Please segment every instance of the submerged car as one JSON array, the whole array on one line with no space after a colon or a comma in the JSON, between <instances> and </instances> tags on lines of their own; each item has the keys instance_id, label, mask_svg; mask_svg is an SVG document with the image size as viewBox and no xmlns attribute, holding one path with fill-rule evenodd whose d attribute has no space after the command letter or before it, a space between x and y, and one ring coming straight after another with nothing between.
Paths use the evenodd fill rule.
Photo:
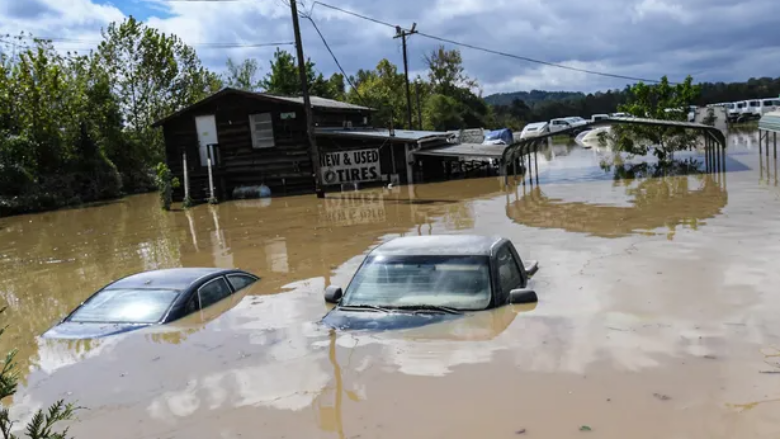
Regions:
<instances>
[{"instance_id":1,"label":"submerged car","mask_svg":"<svg viewBox=\"0 0 780 439\"><path fill-rule=\"evenodd\" d=\"M129 276L111 283L96 292L60 322L43 334L43 338L72 339L87 339L107 336L131 331L150 326L170 323L211 305L258 281L259 277L241 270L212 268L175 268L150 271Z\"/></svg>"},{"instance_id":2,"label":"submerged car","mask_svg":"<svg viewBox=\"0 0 780 439\"><path fill-rule=\"evenodd\" d=\"M338 329L361 329L380 330L416 327L459 317L465 313L490 309L513 303L533 303L538 300L535 291L528 288L529 279L538 269L537 262L523 263L511 241L500 237L461 235L410 237L397 238L379 246L369 253L344 292L339 286L329 286L325 291L325 301L337 305L321 319L324 325Z\"/></svg>"}]
</instances>

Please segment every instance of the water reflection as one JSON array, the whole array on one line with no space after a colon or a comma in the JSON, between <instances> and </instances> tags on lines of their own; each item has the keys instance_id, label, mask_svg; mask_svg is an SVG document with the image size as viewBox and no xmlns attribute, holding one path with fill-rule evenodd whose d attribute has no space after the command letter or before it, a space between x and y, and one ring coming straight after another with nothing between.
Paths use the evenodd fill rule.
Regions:
<instances>
[{"instance_id":1,"label":"water reflection","mask_svg":"<svg viewBox=\"0 0 780 439\"><path fill-rule=\"evenodd\" d=\"M515 222L533 227L556 228L603 237L618 237L653 231L663 227L670 240L679 226L697 229L704 219L712 218L721 213L728 202L726 179L712 174L698 172L699 162L679 162L670 170L679 173L694 173L689 175L657 177L671 171L656 164L644 163L635 164L619 164L608 167L614 171L614 183L611 193L600 195L611 199L611 204L628 202L628 206L620 205L598 204L586 201L567 201L561 198L554 198L547 195L543 186L534 187L520 196L517 192L514 201L507 201L506 214ZM622 187L625 194L622 198L618 191Z\"/></svg>"},{"instance_id":2,"label":"water reflection","mask_svg":"<svg viewBox=\"0 0 780 439\"><path fill-rule=\"evenodd\" d=\"M772 265L778 242L777 191L755 186L758 175L776 177L775 164L735 146L729 172L742 166L751 172L728 173L728 194L725 175L698 174L666 176L650 163L612 163L608 173L597 165L612 154L558 145L538 155L542 186L505 188L503 178L468 180L313 197L243 200L170 213L161 212L154 195L128 198L112 205L0 220L0 273L6 281L0 288L0 300L11 310L8 344L22 347L22 369L28 375L17 400L25 413L64 396L91 408L73 428L78 437L98 437L111 430L118 437L237 437L263 432L271 437L364 436L410 437L479 436L499 437L516 431L518 407L530 417L522 423L538 431L562 423L579 425L581 414L603 419L603 426L617 423L613 408L596 408L591 396L619 398L627 410L657 410L636 395L651 395L685 376L686 382L674 389L674 402L717 420L724 400L739 403L769 399L766 376L755 373L756 345L769 346L780 336L775 316L780 310L771 288L780 281ZM327 310L320 293L328 283L345 285L369 249L396 236L443 233L503 234L544 266L535 278L541 301L534 309L506 307L423 328L377 334L331 333L314 324ZM146 268L178 266L238 266L264 277L243 294L170 326L134 336L40 345L34 338L96 288L120 276ZM761 388L761 394L709 394L714 384L732 389ZM688 415L667 404L653 419L673 417L680 426ZM701 394L712 395L712 411L701 409ZM643 424L650 437L670 436ZM386 422L388 412L409 422ZM138 431L119 432L118 426L131 426ZM547 437L565 437L567 433L553 431Z\"/></svg>"}]
</instances>

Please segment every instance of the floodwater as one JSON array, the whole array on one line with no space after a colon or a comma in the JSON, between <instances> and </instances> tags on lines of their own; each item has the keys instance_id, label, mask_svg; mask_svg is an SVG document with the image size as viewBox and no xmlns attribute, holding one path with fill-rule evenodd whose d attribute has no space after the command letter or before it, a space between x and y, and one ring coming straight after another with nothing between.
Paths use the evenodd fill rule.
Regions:
<instances>
[{"instance_id":1,"label":"floodwater","mask_svg":"<svg viewBox=\"0 0 780 439\"><path fill-rule=\"evenodd\" d=\"M11 413L22 422L34 411L63 397L84 407L70 431L75 438L506 438L518 436L561 438L588 436L604 438L776 438L780 432L780 273L780 191L776 159L759 154L756 133L730 135L726 173L654 178L651 168L621 165L606 171L598 164L610 158L609 152L557 144L538 154L539 185L515 180L506 191L500 177L329 195L324 201L311 196L231 202L168 213L161 212L153 193L86 208L0 219L0 305L8 307L1 320L9 326L0 348L17 347L22 383ZM445 233L499 234L513 240L523 258L540 260L541 268L532 283L541 298L537 306L510 306L423 328L385 333L330 333L316 323L328 308L320 296L325 284L346 285L367 250L393 237ZM240 267L262 276L263 280L235 297L169 327L85 342L40 341L37 337L102 284L140 270L180 266Z\"/></svg>"}]
</instances>

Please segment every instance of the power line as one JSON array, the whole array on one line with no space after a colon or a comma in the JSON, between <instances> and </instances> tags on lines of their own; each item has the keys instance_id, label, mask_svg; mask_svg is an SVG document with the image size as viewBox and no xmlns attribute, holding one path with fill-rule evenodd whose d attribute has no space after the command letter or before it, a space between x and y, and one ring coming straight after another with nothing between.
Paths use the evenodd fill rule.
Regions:
<instances>
[{"instance_id":1,"label":"power line","mask_svg":"<svg viewBox=\"0 0 780 439\"><path fill-rule=\"evenodd\" d=\"M588 74L627 80L633 81L650 82L656 83L661 81L609 73L586 69L578 68L536 59L478 46L449 39L421 32L416 32L420 36L437 41L467 48L523 61ZM315 1L311 9L318 5L382 25L395 29L396 25L331 5L319 1Z\"/></svg>"},{"instance_id":2,"label":"power line","mask_svg":"<svg viewBox=\"0 0 780 439\"><path fill-rule=\"evenodd\" d=\"M344 77L350 85L360 99L360 100L363 105L367 105L363 97L351 79L349 75L347 75L341 64L314 20L309 16L303 15L303 17L308 19L313 26L317 33L320 37L327 50L330 54L338 68L341 72Z\"/></svg>"}]
</instances>

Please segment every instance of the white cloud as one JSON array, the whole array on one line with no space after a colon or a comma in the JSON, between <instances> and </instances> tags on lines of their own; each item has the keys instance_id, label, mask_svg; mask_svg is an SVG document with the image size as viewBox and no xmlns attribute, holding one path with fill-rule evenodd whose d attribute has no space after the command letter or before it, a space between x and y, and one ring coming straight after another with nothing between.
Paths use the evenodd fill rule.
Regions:
<instances>
[{"instance_id":1,"label":"white cloud","mask_svg":"<svg viewBox=\"0 0 780 439\"><path fill-rule=\"evenodd\" d=\"M352 0L328 0L336 6L407 27L414 21L420 31L441 37L555 63L635 77L655 79L665 74L674 80L695 72L695 79L711 81L740 81L752 76L771 76L780 70L780 30L774 23L776 0L605 0L593 3L570 0L500 0L489 4L475 0L399 0L395 2ZM171 2L160 0L128 0L113 4L98 4L96 0L27 0L23 2L8 0L0 3L0 19L4 24L4 32L29 31L40 36L56 36L93 41L99 39L99 29L132 13L152 26L180 36L186 43L219 42L250 44L293 40L289 8L281 1L191 2ZM607 78L536 65L465 48L461 49L467 73L479 80L486 93L530 88L591 91L608 88L621 88L630 81ZM374 67L382 57L402 66L402 55L393 29L317 5L313 17L347 72ZM218 49L195 46L207 67L222 71L227 58L257 57L264 72L275 48ZM305 51L327 75L338 70L310 22L301 20ZM424 54L441 44L419 35L409 39L409 58L412 75L425 69ZM74 48L80 43L61 43L62 48Z\"/></svg>"}]
</instances>

